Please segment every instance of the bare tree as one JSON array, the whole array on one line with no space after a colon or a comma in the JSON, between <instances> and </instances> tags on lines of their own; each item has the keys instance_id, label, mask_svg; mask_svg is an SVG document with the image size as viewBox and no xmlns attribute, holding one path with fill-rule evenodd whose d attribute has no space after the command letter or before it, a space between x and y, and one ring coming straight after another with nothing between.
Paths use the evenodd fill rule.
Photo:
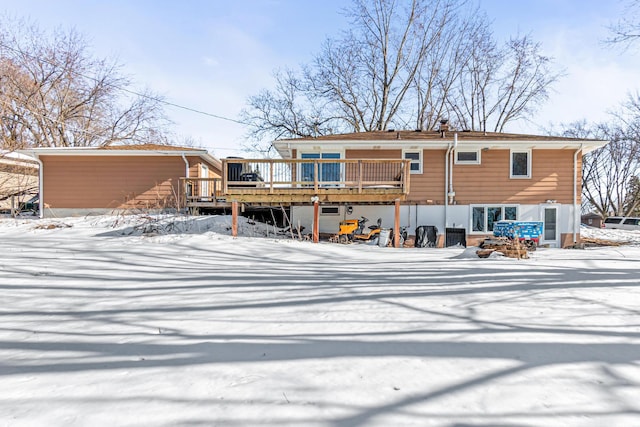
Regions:
<instances>
[{"instance_id":1,"label":"bare tree","mask_svg":"<svg viewBox=\"0 0 640 427\"><path fill-rule=\"evenodd\" d=\"M310 81L302 77L298 77L293 70L288 69L275 72L274 76L276 84L275 90L264 90L248 99L252 109L245 109L242 114L242 121L255 124L253 135L258 139L264 136L273 136L277 138L295 136L304 137L316 136L331 133L331 127L334 117L323 115L322 110L326 101L316 95L316 91L309 88Z\"/></svg>"},{"instance_id":2,"label":"bare tree","mask_svg":"<svg viewBox=\"0 0 640 427\"><path fill-rule=\"evenodd\" d=\"M630 46L640 39L640 4L635 0L628 0L624 8L624 17L619 20L614 24L610 25L609 28L611 35L606 41L607 43L614 44L618 44L626 47Z\"/></svg>"},{"instance_id":3,"label":"bare tree","mask_svg":"<svg viewBox=\"0 0 640 427\"><path fill-rule=\"evenodd\" d=\"M640 175L640 98L636 95L630 96L620 112L613 114L614 121L593 125L582 122L574 123L565 128L563 134L570 137L609 140L608 144L583 156L583 185L582 189L583 201L583 212L594 210L603 217L614 215L628 215L640 207L640 200L637 189L637 182Z\"/></svg>"},{"instance_id":4,"label":"bare tree","mask_svg":"<svg viewBox=\"0 0 640 427\"><path fill-rule=\"evenodd\" d=\"M113 143L156 142L162 139L163 127L166 123L159 98L149 93L137 95L127 89L131 82L120 73L118 66L105 60L92 58L88 51L88 45L80 35L73 31L57 31L50 36L40 31L35 25L10 21L5 18L0 31L0 112L2 116L2 146L7 149L35 146L40 147L84 146L108 145Z\"/></svg>"},{"instance_id":5,"label":"bare tree","mask_svg":"<svg viewBox=\"0 0 640 427\"><path fill-rule=\"evenodd\" d=\"M384 130L406 108L405 99L410 97L418 70L422 67L426 54L443 32L455 3L449 0L398 2L394 0L354 0L352 8L347 11L352 21L352 28L339 39L328 39L310 66L304 67L299 77L290 71L276 74L276 88L272 91L264 91L249 99L249 108L242 113L243 120L252 126L251 135L258 138L268 136L275 138L318 135L346 131L361 131Z\"/></svg>"},{"instance_id":6,"label":"bare tree","mask_svg":"<svg viewBox=\"0 0 640 427\"><path fill-rule=\"evenodd\" d=\"M466 128L502 131L507 123L526 117L546 98L548 87L559 77L550 70L550 59L540 54L540 48L527 37L512 40L505 48L498 49L490 31L486 29L487 18L465 0L352 0L352 6L346 12L351 19L349 30L337 38L329 38L311 63L297 73L289 71L276 74L276 88L251 97L241 119L250 126L249 134L260 142L264 138L276 139L346 132L378 131L397 126L414 126L421 129L431 129L443 118L448 118Z\"/></svg>"},{"instance_id":7,"label":"bare tree","mask_svg":"<svg viewBox=\"0 0 640 427\"><path fill-rule=\"evenodd\" d=\"M2 150L0 150L0 211L8 211L18 208L18 204L34 193L38 191L38 170L36 161L24 159L20 157Z\"/></svg>"},{"instance_id":8,"label":"bare tree","mask_svg":"<svg viewBox=\"0 0 640 427\"><path fill-rule=\"evenodd\" d=\"M461 74L456 95L450 99L457 120L464 128L483 131L503 132L506 124L531 115L540 104L547 99L550 86L562 75L551 70L550 65L551 59L540 53L540 44L533 42L529 36L511 39L504 48L498 48L490 33L486 30L475 33L474 48L465 70Z\"/></svg>"},{"instance_id":9,"label":"bare tree","mask_svg":"<svg viewBox=\"0 0 640 427\"><path fill-rule=\"evenodd\" d=\"M453 95L456 84L470 61L474 46L479 34L484 30L487 19L485 15L476 10L472 11L468 17L459 16L456 9L449 8L443 18L442 26L439 30L438 37L434 37L414 78L414 87L417 104L417 111L415 119L416 128L426 130L434 129L443 117L453 116L454 112L451 108L449 100Z\"/></svg>"}]
</instances>

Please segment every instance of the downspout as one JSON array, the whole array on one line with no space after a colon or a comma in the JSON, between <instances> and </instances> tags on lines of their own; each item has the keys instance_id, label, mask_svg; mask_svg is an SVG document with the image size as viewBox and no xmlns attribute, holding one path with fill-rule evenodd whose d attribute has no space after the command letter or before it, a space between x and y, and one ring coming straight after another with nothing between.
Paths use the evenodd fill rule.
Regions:
<instances>
[{"instance_id":1,"label":"downspout","mask_svg":"<svg viewBox=\"0 0 640 427\"><path fill-rule=\"evenodd\" d=\"M577 227L578 216L577 211L578 213L578 205L576 201L577 197L577 159L578 155L583 149L583 144L581 144L579 149L574 152L574 165L573 188L573 228L572 226L573 232L573 241L574 245L577 244L577 231L578 225Z\"/></svg>"},{"instance_id":2,"label":"downspout","mask_svg":"<svg viewBox=\"0 0 640 427\"><path fill-rule=\"evenodd\" d=\"M39 200L39 218L44 219L44 210L45 206L44 202L43 183L43 163L36 152L32 152L33 156L39 164L39 196L38 194Z\"/></svg>"},{"instance_id":3,"label":"downspout","mask_svg":"<svg viewBox=\"0 0 640 427\"><path fill-rule=\"evenodd\" d=\"M449 160L451 151L453 148L453 144L449 143L447 151L445 157L445 202L444 206L445 210L444 215L444 224L445 232L448 225L448 200L449 184L448 179L449 181Z\"/></svg>"},{"instance_id":4,"label":"downspout","mask_svg":"<svg viewBox=\"0 0 640 427\"><path fill-rule=\"evenodd\" d=\"M184 151L183 153L182 151L181 156L185 164L185 177L188 178L189 178L189 166L188 159L187 161Z\"/></svg>"},{"instance_id":5,"label":"downspout","mask_svg":"<svg viewBox=\"0 0 640 427\"><path fill-rule=\"evenodd\" d=\"M182 151L181 156L185 164L185 178L189 178L189 163L186 157L184 151L183 153ZM185 185L183 191L184 191L185 203L185 211L186 209L189 195L187 189L187 188L189 184L185 179ZM180 211L180 205L180 201L178 201L178 207Z\"/></svg>"},{"instance_id":6,"label":"downspout","mask_svg":"<svg viewBox=\"0 0 640 427\"><path fill-rule=\"evenodd\" d=\"M449 179L449 192L448 190L449 203L452 204L454 203L455 193L453 187L453 171L455 151L457 149L458 139L457 133L454 133L454 138L453 145L450 156Z\"/></svg>"}]
</instances>

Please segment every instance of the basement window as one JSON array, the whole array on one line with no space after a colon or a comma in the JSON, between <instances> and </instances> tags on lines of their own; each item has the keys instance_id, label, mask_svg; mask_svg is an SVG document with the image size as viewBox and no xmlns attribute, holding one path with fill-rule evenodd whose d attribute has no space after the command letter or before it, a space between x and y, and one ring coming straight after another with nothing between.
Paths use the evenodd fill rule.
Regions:
<instances>
[{"instance_id":1,"label":"basement window","mask_svg":"<svg viewBox=\"0 0 640 427\"><path fill-rule=\"evenodd\" d=\"M517 206L513 205L471 205L471 228L472 232L483 233L493 233L494 223L503 219L508 220L517 220L517 215L518 211Z\"/></svg>"},{"instance_id":2,"label":"basement window","mask_svg":"<svg viewBox=\"0 0 640 427\"><path fill-rule=\"evenodd\" d=\"M338 215L340 214L338 206L321 206L320 213L322 215Z\"/></svg>"}]
</instances>

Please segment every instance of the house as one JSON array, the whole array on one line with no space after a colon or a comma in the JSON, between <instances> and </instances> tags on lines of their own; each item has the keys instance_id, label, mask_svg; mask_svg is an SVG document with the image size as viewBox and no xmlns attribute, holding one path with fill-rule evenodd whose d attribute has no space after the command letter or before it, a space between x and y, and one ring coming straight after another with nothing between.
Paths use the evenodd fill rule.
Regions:
<instances>
[{"instance_id":1,"label":"house","mask_svg":"<svg viewBox=\"0 0 640 427\"><path fill-rule=\"evenodd\" d=\"M314 165L306 164L297 165L297 173L310 175L300 180L316 179L320 208L318 219L320 232L336 233L341 219L365 216L373 221L382 217L383 227L391 227L399 216L400 225L413 230L419 225L435 226L438 231L438 244L443 247L456 241L447 238L464 233L468 244L475 244L491 234L496 221L506 219L544 222L544 232L540 243L555 247L566 247L579 241L580 221L582 155L604 145L606 141L546 136L464 131L450 131L444 122L439 131L391 131L356 133L274 141L273 145L284 161L314 161ZM314 213L310 203L296 203L294 198L292 202L291 217L293 223L309 227L313 223ZM377 162L377 169L364 170L364 174L377 174L378 181L359 182L360 192L353 190L354 178L365 179L361 162ZM405 161L409 173L396 175L398 162ZM361 197L363 184L371 193L371 197Z\"/></svg>"},{"instance_id":2,"label":"house","mask_svg":"<svg viewBox=\"0 0 640 427\"><path fill-rule=\"evenodd\" d=\"M216 186L219 185L221 166L220 161L208 154L206 150L162 145L145 144L139 145L92 147L37 148L20 151L37 161L40 166L40 195L41 217L112 213L129 210L181 210L189 203L196 207L198 203L213 200ZM191 182L191 178L199 178L197 187Z\"/></svg>"},{"instance_id":3,"label":"house","mask_svg":"<svg viewBox=\"0 0 640 427\"><path fill-rule=\"evenodd\" d=\"M604 220L599 214L592 212L581 216L581 223L590 226L590 227L601 228L604 226Z\"/></svg>"},{"instance_id":4,"label":"house","mask_svg":"<svg viewBox=\"0 0 640 427\"><path fill-rule=\"evenodd\" d=\"M583 154L606 145L606 141L546 136L449 130L444 122L438 131L388 131L356 133L274 141L273 145L281 159L252 159L230 158L219 161L203 150L155 145L93 148L37 149L24 151L40 161L41 184L40 193L45 207L43 215L61 215L110 212L125 209L192 209L232 206L232 234L236 229L239 205L290 207L289 221L293 227L301 226L312 231L316 242L320 233L336 234L341 219L365 216L374 224L379 217L384 228L406 227L412 231L419 225L437 231L438 246L450 246L460 242L473 245L492 234L494 223L502 219L545 222L541 244L553 247L567 247L580 241L581 170Z\"/></svg>"},{"instance_id":5,"label":"house","mask_svg":"<svg viewBox=\"0 0 640 427\"><path fill-rule=\"evenodd\" d=\"M17 209L18 205L25 201L38 191L38 163L27 156L13 152L4 152L0 151L0 212L11 212L12 209Z\"/></svg>"}]
</instances>

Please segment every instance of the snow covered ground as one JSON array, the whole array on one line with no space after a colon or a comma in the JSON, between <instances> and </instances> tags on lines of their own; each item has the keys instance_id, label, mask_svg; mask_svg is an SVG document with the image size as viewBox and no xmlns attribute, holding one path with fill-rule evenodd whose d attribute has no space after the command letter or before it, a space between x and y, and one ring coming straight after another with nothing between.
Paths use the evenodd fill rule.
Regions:
<instances>
[{"instance_id":1,"label":"snow covered ground","mask_svg":"<svg viewBox=\"0 0 640 427\"><path fill-rule=\"evenodd\" d=\"M529 426L640 426L640 239L633 232L586 230L603 238L630 241L631 245L580 250L540 249L528 260L474 257L473 249L396 249L365 245L315 244L280 238L271 228L242 222L240 239L229 237L230 220L226 217L174 218L98 217L60 220L0 219L0 426L444 426L448 427Z\"/></svg>"}]
</instances>

